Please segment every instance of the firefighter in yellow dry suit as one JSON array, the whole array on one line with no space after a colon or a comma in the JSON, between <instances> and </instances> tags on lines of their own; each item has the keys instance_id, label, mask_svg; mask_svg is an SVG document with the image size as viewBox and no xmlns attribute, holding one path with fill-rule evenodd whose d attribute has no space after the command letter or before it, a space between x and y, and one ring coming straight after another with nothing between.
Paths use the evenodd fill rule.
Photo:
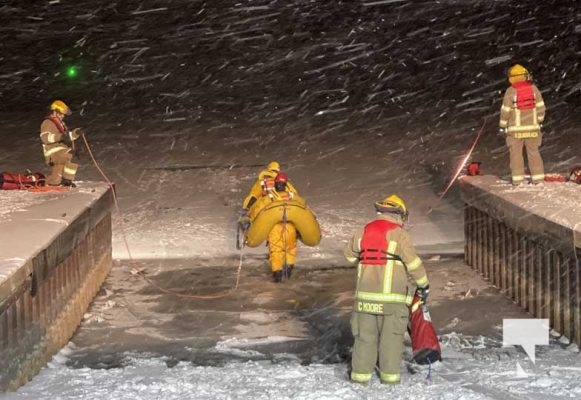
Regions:
<instances>
[{"instance_id":1,"label":"firefighter in yellow dry suit","mask_svg":"<svg viewBox=\"0 0 581 400\"><path fill-rule=\"evenodd\" d=\"M408 216L408 211L404 202L395 194L375 203L378 218L356 232L345 247L344 254L348 261L357 265L357 281L354 311L351 320L351 327L354 338L352 360L351 381L359 383L366 383L370 381L379 356L379 376L382 383L395 384L400 383L400 366L404 345L404 337L409 317L409 308L415 290L425 302L429 292L429 284L427 275L421 260L416 254L409 235L402 227ZM416 286L411 292L408 286L408 275L412 278Z\"/></svg>"},{"instance_id":2,"label":"firefighter in yellow dry suit","mask_svg":"<svg viewBox=\"0 0 581 400\"><path fill-rule=\"evenodd\" d=\"M276 161L271 161L267 166L267 167L260 172L257 179L253 185L249 193L243 202L242 211L242 215L245 215L255 202L263 196L268 195L274 188L274 180L276 176L280 171L280 164ZM293 185L289 182L287 182L287 186L292 193L298 194Z\"/></svg>"},{"instance_id":3,"label":"firefighter in yellow dry suit","mask_svg":"<svg viewBox=\"0 0 581 400\"><path fill-rule=\"evenodd\" d=\"M250 225L250 219L248 215L249 211L256 202L265 196L268 197L274 189L275 179L276 175L280 172L280 164L276 161L271 161L259 174L249 193L244 200L238 221L243 230L247 230ZM295 194L299 194L296 189L290 182L287 182L286 186L289 191Z\"/></svg>"},{"instance_id":4,"label":"firefighter in yellow dry suit","mask_svg":"<svg viewBox=\"0 0 581 400\"><path fill-rule=\"evenodd\" d=\"M69 130L64 122L65 116L71 115L71 110L63 101L57 100L50 104L50 113L43 121L40 128L40 138L42 143L45 160L47 164L52 167L51 172L46 179L46 184L54 186L76 186L73 182L78 168L78 164L72 162L72 157L71 150L79 136L79 129Z\"/></svg>"},{"instance_id":5,"label":"firefighter in yellow dry suit","mask_svg":"<svg viewBox=\"0 0 581 400\"><path fill-rule=\"evenodd\" d=\"M296 259L297 247L297 232L294 224L283 220L273 226L268 236L269 259L273 276L274 282L281 282L283 277L290 278L293 270ZM283 172L279 172L274 179L274 188L267 195L263 196L253 204L248 213L249 221L253 221L263 208L275 201L293 200L295 193L289 189L289 184L287 175Z\"/></svg>"},{"instance_id":6,"label":"firefighter in yellow dry suit","mask_svg":"<svg viewBox=\"0 0 581 400\"><path fill-rule=\"evenodd\" d=\"M545 105L539 89L533 84L531 74L521 65L517 64L509 69L508 78L511 86L506 90L501 108L499 125L501 134L507 134L506 141L510 155L510 166L513 185L517 186L523 183L525 175L524 167L523 146L526 150L531 177L531 183L538 184L544 180L544 168L539 149L542 141L541 127L545 116Z\"/></svg>"}]
</instances>

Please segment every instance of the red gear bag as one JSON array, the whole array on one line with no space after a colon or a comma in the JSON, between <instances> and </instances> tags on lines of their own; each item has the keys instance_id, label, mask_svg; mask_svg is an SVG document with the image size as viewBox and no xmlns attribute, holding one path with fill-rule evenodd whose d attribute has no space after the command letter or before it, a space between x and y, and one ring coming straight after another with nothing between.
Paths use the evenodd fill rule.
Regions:
<instances>
[{"instance_id":1,"label":"red gear bag","mask_svg":"<svg viewBox=\"0 0 581 400\"><path fill-rule=\"evenodd\" d=\"M424 304L421 303L421 298L416 294L413 298L409 323L408 330L411 340L414 361L419 364L430 364L441 360L441 350L438 339L427 308Z\"/></svg>"},{"instance_id":2,"label":"red gear bag","mask_svg":"<svg viewBox=\"0 0 581 400\"><path fill-rule=\"evenodd\" d=\"M40 173L34 173L22 174L7 172L2 172L0 175L0 189L5 190L11 190L26 189L39 186L44 186L45 182L45 176Z\"/></svg>"}]
</instances>

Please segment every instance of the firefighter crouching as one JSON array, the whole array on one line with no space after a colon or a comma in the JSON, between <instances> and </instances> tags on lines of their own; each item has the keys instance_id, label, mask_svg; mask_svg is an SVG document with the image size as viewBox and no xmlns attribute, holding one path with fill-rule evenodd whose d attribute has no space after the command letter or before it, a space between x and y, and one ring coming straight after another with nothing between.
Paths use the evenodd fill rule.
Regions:
<instances>
[{"instance_id":1,"label":"firefighter crouching","mask_svg":"<svg viewBox=\"0 0 581 400\"><path fill-rule=\"evenodd\" d=\"M400 382L400 366L404 345L404 334L408 325L409 312L414 290L426 301L429 290L428 278L424 267L413 246L409 234L402 228L408 216L408 211L404 202L395 194L375 203L375 208L379 217L358 230L348 243L344 251L345 256L350 263L357 264L357 281L354 311L351 320L351 327L354 338L352 357L352 368L350 377L353 382L366 383L370 381L379 355L379 376L382 383L395 384ZM412 278L418 288L408 288L408 275Z\"/></svg>"},{"instance_id":2,"label":"firefighter crouching","mask_svg":"<svg viewBox=\"0 0 581 400\"><path fill-rule=\"evenodd\" d=\"M506 134L506 141L510 155L510 166L513 186L519 186L525 179L525 170L523 152L523 146L526 150L531 179L531 183L537 184L543 181L545 176L543 162L539 149L542 143L541 126L545 117L545 105L540 91L532 82L532 75L522 66L517 64L509 69L508 79L511 85L505 92L501 108L499 125L501 134Z\"/></svg>"},{"instance_id":3,"label":"firefighter crouching","mask_svg":"<svg viewBox=\"0 0 581 400\"><path fill-rule=\"evenodd\" d=\"M50 114L43 121L40 128L40 138L42 143L45 160L47 164L51 167L51 172L46 179L46 184L54 186L77 186L73 183L78 168L78 164L72 162L72 155L71 150L79 136L79 129L69 131L64 121L65 117L72 114L70 109L63 101L57 100L50 105Z\"/></svg>"}]
</instances>

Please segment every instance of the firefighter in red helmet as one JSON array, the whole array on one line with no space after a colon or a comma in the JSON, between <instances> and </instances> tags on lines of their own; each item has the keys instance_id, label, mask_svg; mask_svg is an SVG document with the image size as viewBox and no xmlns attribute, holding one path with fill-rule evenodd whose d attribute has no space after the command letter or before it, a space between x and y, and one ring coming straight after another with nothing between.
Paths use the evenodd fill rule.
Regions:
<instances>
[{"instance_id":1,"label":"firefighter in red helmet","mask_svg":"<svg viewBox=\"0 0 581 400\"><path fill-rule=\"evenodd\" d=\"M505 92L501 108L499 125L501 134L506 134L506 141L510 155L510 166L513 185L518 186L525 180L525 169L523 153L523 147L526 151L531 178L531 183L538 184L544 180L544 170L543 161L539 151L542 141L541 127L545 117L545 104L538 88L532 82L532 77L528 70L518 63L509 69L508 78L511 85Z\"/></svg>"},{"instance_id":2,"label":"firefighter in red helmet","mask_svg":"<svg viewBox=\"0 0 581 400\"><path fill-rule=\"evenodd\" d=\"M283 276L290 278L296 261L297 247L297 233L296 228L293 223L284 220L273 226L268 236L269 259L273 276L274 282L281 282ZM279 172L275 178L275 183L274 190L271 195L273 201L288 200L292 200L295 194L288 189L288 178L287 174L283 172Z\"/></svg>"},{"instance_id":3,"label":"firefighter in red helmet","mask_svg":"<svg viewBox=\"0 0 581 400\"><path fill-rule=\"evenodd\" d=\"M351 381L358 383L368 383L371 379L379 357L379 376L382 383L395 384L400 383L400 364L404 347L404 337L409 317L409 307L412 301L413 289L408 287L409 279L415 283L417 293L425 304L429 291L429 284L427 275L421 259L417 256L408 233L402 227L408 216L408 210L402 199L396 195L391 195L375 203L375 208L379 217L356 232L345 247L344 254L348 261L357 265L357 280L354 310L351 320L351 325L354 342L352 360Z\"/></svg>"},{"instance_id":4,"label":"firefighter in red helmet","mask_svg":"<svg viewBox=\"0 0 581 400\"><path fill-rule=\"evenodd\" d=\"M290 278L295 264L297 251L297 233L296 228L292 222L286 221L283 216L283 219L272 227L267 237L269 253L269 258L274 282L281 282L284 277ZM265 207L276 201L284 201L293 200L295 194L289 187L289 180L287 174L283 172L279 172L275 177L273 181L273 187L270 191L255 202L250 209L248 215L248 222L253 221Z\"/></svg>"},{"instance_id":5,"label":"firefighter in red helmet","mask_svg":"<svg viewBox=\"0 0 581 400\"><path fill-rule=\"evenodd\" d=\"M79 135L79 130L77 129L70 131L64 121L65 117L72 114L70 109L62 100L57 100L50 104L49 113L43 121L40 128L40 138L42 143L44 156L46 162L51 168L51 172L46 179L46 184L54 186L76 186L73 182L78 168L78 164L72 162L72 148Z\"/></svg>"}]
</instances>

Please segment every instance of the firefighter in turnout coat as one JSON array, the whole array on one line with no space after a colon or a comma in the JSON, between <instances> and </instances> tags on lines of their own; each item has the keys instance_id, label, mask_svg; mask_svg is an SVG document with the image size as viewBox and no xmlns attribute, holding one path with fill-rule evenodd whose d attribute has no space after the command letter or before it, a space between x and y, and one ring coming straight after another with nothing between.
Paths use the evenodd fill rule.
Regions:
<instances>
[{"instance_id":1,"label":"firefighter in turnout coat","mask_svg":"<svg viewBox=\"0 0 581 400\"><path fill-rule=\"evenodd\" d=\"M414 290L426 301L429 288L428 278L421 260L416 254L409 235L403 228L403 223L407 220L408 212L405 203L395 194L375 203L377 218L355 233L345 248L344 254L348 261L357 265L357 281L354 311L351 320L351 327L354 338L352 360L351 381L359 383L366 383L370 381L379 355L379 376L382 383L395 384L400 383L400 366L404 345L404 337L409 317L409 307L412 301ZM408 288L408 277L414 281L416 287Z\"/></svg>"},{"instance_id":2,"label":"firefighter in turnout coat","mask_svg":"<svg viewBox=\"0 0 581 400\"><path fill-rule=\"evenodd\" d=\"M56 186L76 186L73 182L79 165L72 162L71 146L74 146L74 141L79 137L78 130L69 131L64 121L65 117L71 114L71 110L64 102L57 100L50 105L50 114L43 121L40 128L40 137L42 144L46 164L52 168L50 174L46 179L46 184Z\"/></svg>"},{"instance_id":3,"label":"firefighter in turnout coat","mask_svg":"<svg viewBox=\"0 0 581 400\"><path fill-rule=\"evenodd\" d=\"M526 150L531 179L531 183L536 184L544 180L544 168L539 149L542 141L541 128L545 115L545 105L539 89L533 84L531 74L522 66L517 64L509 69L508 79L511 85L505 92L501 108L499 125L501 133L507 135L506 140L510 155L510 166L513 185L517 186L524 182L525 174L525 169L523 153L523 146Z\"/></svg>"}]
</instances>

